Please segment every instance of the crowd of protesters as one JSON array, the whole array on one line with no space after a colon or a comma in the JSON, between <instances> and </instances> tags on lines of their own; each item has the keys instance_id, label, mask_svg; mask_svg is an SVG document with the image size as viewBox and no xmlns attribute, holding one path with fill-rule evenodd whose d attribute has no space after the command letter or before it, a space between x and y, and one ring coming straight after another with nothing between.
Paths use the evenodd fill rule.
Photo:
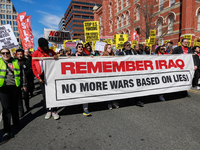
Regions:
<instances>
[{"instance_id":1,"label":"crowd of protesters","mask_svg":"<svg viewBox=\"0 0 200 150\"><path fill-rule=\"evenodd\" d=\"M114 50L110 44L105 45L103 53L93 50L90 44L86 43L84 47L82 43L78 43L76 47L76 53L72 53L72 50L68 47L59 51L59 54L56 54L53 50L49 49L49 44L47 40L41 37L38 41L39 46L35 52L31 56L28 50L18 49L13 57L11 57L11 51L4 48L0 50L1 55L0 62L0 99L2 106L3 110L2 114L3 118L3 124L4 130L3 141L13 137L11 130L11 115L13 122L14 126L19 127L19 118L22 117L26 113L30 111L29 100L29 96L33 97L34 83L34 76L38 79L42 93L44 105L44 109L46 110L45 119L48 119L52 116L56 120L60 118L59 114L57 112L57 108L46 108L45 89L45 84L44 75L43 64L41 59L31 59L38 57L53 57L56 61L59 57L69 57L73 56L77 57L82 56L91 56L89 57L100 56L104 57L107 56L111 56L140 55L163 55L182 54L186 54L193 53L194 66L195 72L193 81L192 86L200 90L198 83L200 75L200 48L196 46L192 48L187 48L188 39L184 38L180 41L182 45L172 49L173 42L168 42L166 46L156 46L155 51L151 51L149 47L141 44L136 45L132 49L130 42L124 42L124 47L121 51ZM109 111L114 107L119 109L119 105L115 100L107 102ZM83 104L83 115L88 116L92 116L88 108L88 104ZM136 105L143 107L144 105L140 97L135 98ZM159 99L162 101L166 101L163 95L159 95ZM24 111L23 100L24 99L26 111Z\"/></svg>"}]
</instances>

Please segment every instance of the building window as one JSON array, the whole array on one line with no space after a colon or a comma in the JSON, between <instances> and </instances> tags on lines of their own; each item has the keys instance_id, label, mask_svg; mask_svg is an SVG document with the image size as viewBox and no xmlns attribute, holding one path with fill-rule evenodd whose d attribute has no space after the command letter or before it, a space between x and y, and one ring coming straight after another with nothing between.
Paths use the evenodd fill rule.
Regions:
<instances>
[{"instance_id":1,"label":"building window","mask_svg":"<svg viewBox=\"0 0 200 150\"><path fill-rule=\"evenodd\" d=\"M5 3L5 0L1 0L1 2Z\"/></svg>"},{"instance_id":2,"label":"building window","mask_svg":"<svg viewBox=\"0 0 200 150\"><path fill-rule=\"evenodd\" d=\"M8 24L12 25L12 21L7 21L7 25Z\"/></svg>"},{"instance_id":3,"label":"building window","mask_svg":"<svg viewBox=\"0 0 200 150\"><path fill-rule=\"evenodd\" d=\"M82 16L82 19L89 19L89 16Z\"/></svg>"},{"instance_id":4,"label":"building window","mask_svg":"<svg viewBox=\"0 0 200 150\"><path fill-rule=\"evenodd\" d=\"M5 9L5 4L0 4L0 8L3 9Z\"/></svg>"},{"instance_id":5,"label":"building window","mask_svg":"<svg viewBox=\"0 0 200 150\"><path fill-rule=\"evenodd\" d=\"M5 19L5 15L1 14L0 15L1 19Z\"/></svg>"},{"instance_id":6,"label":"building window","mask_svg":"<svg viewBox=\"0 0 200 150\"><path fill-rule=\"evenodd\" d=\"M171 7L175 5L175 0L169 0L169 4L170 2L169 6Z\"/></svg>"},{"instance_id":7,"label":"building window","mask_svg":"<svg viewBox=\"0 0 200 150\"><path fill-rule=\"evenodd\" d=\"M158 22L158 36L161 36L162 34L162 26L163 22L162 24L162 19L159 19Z\"/></svg>"},{"instance_id":8,"label":"building window","mask_svg":"<svg viewBox=\"0 0 200 150\"><path fill-rule=\"evenodd\" d=\"M8 9L11 9L11 5L6 5L7 10Z\"/></svg>"},{"instance_id":9,"label":"building window","mask_svg":"<svg viewBox=\"0 0 200 150\"><path fill-rule=\"evenodd\" d=\"M125 0L121 0L121 9L123 9L124 1Z\"/></svg>"},{"instance_id":10,"label":"building window","mask_svg":"<svg viewBox=\"0 0 200 150\"><path fill-rule=\"evenodd\" d=\"M17 25L16 21L13 21L13 25Z\"/></svg>"},{"instance_id":11,"label":"building window","mask_svg":"<svg viewBox=\"0 0 200 150\"><path fill-rule=\"evenodd\" d=\"M6 21L5 20L1 20L1 25L5 25L6 23Z\"/></svg>"},{"instance_id":12,"label":"building window","mask_svg":"<svg viewBox=\"0 0 200 150\"><path fill-rule=\"evenodd\" d=\"M119 0L117 0L117 13L119 10Z\"/></svg>"},{"instance_id":13,"label":"building window","mask_svg":"<svg viewBox=\"0 0 200 150\"><path fill-rule=\"evenodd\" d=\"M11 19L11 15L7 15L7 19Z\"/></svg>"},{"instance_id":14,"label":"building window","mask_svg":"<svg viewBox=\"0 0 200 150\"><path fill-rule=\"evenodd\" d=\"M117 17L117 30L119 27L119 17Z\"/></svg>"},{"instance_id":15,"label":"building window","mask_svg":"<svg viewBox=\"0 0 200 150\"><path fill-rule=\"evenodd\" d=\"M130 24L129 23L129 12L127 10L126 17L126 25Z\"/></svg>"},{"instance_id":16,"label":"building window","mask_svg":"<svg viewBox=\"0 0 200 150\"><path fill-rule=\"evenodd\" d=\"M200 30L200 11L198 14L198 19L197 30Z\"/></svg>"},{"instance_id":17,"label":"building window","mask_svg":"<svg viewBox=\"0 0 200 150\"><path fill-rule=\"evenodd\" d=\"M174 21L174 16L172 15L170 15L168 19L168 33L173 33L173 29Z\"/></svg>"},{"instance_id":18,"label":"building window","mask_svg":"<svg viewBox=\"0 0 200 150\"><path fill-rule=\"evenodd\" d=\"M126 6L130 5L129 4L129 0L126 0Z\"/></svg>"},{"instance_id":19,"label":"building window","mask_svg":"<svg viewBox=\"0 0 200 150\"><path fill-rule=\"evenodd\" d=\"M75 4L74 9L80 9L80 6L76 6Z\"/></svg>"},{"instance_id":20,"label":"building window","mask_svg":"<svg viewBox=\"0 0 200 150\"><path fill-rule=\"evenodd\" d=\"M74 18L81 18L81 16L79 15L74 15Z\"/></svg>"},{"instance_id":21,"label":"building window","mask_svg":"<svg viewBox=\"0 0 200 150\"><path fill-rule=\"evenodd\" d=\"M16 20L17 16L13 15L13 20Z\"/></svg>"},{"instance_id":22,"label":"building window","mask_svg":"<svg viewBox=\"0 0 200 150\"><path fill-rule=\"evenodd\" d=\"M126 32L127 36L128 35L130 34L128 29Z\"/></svg>"},{"instance_id":23,"label":"building window","mask_svg":"<svg viewBox=\"0 0 200 150\"><path fill-rule=\"evenodd\" d=\"M101 28L100 31L100 36L103 36L103 28Z\"/></svg>"},{"instance_id":24,"label":"building window","mask_svg":"<svg viewBox=\"0 0 200 150\"><path fill-rule=\"evenodd\" d=\"M82 9L85 10L89 10L89 7L86 7L82 6Z\"/></svg>"},{"instance_id":25,"label":"building window","mask_svg":"<svg viewBox=\"0 0 200 150\"><path fill-rule=\"evenodd\" d=\"M113 24L111 20L110 22L110 32L112 32L112 28Z\"/></svg>"},{"instance_id":26,"label":"building window","mask_svg":"<svg viewBox=\"0 0 200 150\"><path fill-rule=\"evenodd\" d=\"M125 26L124 25L124 15L122 13L121 19L122 17L121 22L121 27Z\"/></svg>"},{"instance_id":27,"label":"building window","mask_svg":"<svg viewBox=\"0 0 200 150\"><path fill-rule=\"evenodd\" d=\"M94 19L94 17L92 16L90 16L90 19Z\"/></svg>"},{"instance_id":28,"label":"building window","mask_svg":"<svg viewBox=\"0 0 200 150\"><path fill-rule=\"evenodd\" d=\"M91 8L90 6L90 10L93 10L92 6Z\"/></svg>"},{"instance_id":29,"label":"building window","mask_svg":"<svg viewBox=\"0 0 200 150\"><path fill-rule=\"evenodd\" d=\"M159 0L159 11L162 11L164 8L164 0Z\"/></svg>"},{"instance_id":30,"label":"building window","mask_svg":"<svg viewBox=\"0 0 200 150\"><path fill-rule=\"evenodd\" d=\"M7 13L11 13L11 11L7 10Z\"/></svg>"},{"instance_id":31,"label":"building window","mask_svg":"<svg viewBox=\"0 0 200 150\"><path fill-rule=\"evenodd\" d=\"M102 25L102 16L100 16L99 19L99 24Z\"/></svg>"},{"instance_id":32,"label":"building window","mask_svg":"<svg viewBox=\"0 0 200 150\"><path fill-rule=\"evenodd\" d=\"M1 13L5 13L5 10L1 10Z\"/></svg>"},{"instance_id":33,"label":"building window","mask_svg":"<svg viewBox=\"0 0 200 150\"><path fill-rule=\"evenodd\" d=\"M140 8L139 5L136 9L136 20L140 20Z\"/></svg>"},{"instance_id":34,"label":"building window","mask_svg":"<svg viewBox=\"0 0 200 150\"><path fill-rule=\"evenodd\" d=\"M110 3L110 17L112 17L112 3Z\"/></svg>"}]
</instances>

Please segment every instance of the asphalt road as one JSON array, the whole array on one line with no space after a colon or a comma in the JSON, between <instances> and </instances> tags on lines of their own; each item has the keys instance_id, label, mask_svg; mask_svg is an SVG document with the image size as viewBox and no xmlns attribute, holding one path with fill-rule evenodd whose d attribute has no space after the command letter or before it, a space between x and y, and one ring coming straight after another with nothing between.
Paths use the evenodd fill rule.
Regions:
<instances>
[{"instance_id":1,"label":"asphalt road","mask_svg":"<svg viewBox=\"0 0 200 150\"><path fill-rule=\"evenodd\" d=\"M64 149L71 150L147 150L200 150L200 99L199 101L200 91L192 89L189 92L192 98L184 97L177 93L169 94L165 95L166 101L164 102L160 102L157 95L141 98L145 103L145 107L139 107L134 105L134 99L119 100L120 108L118 109L108 110L106 102L100 103L90 104L88 109L92 112L92 117L86 117L82 115L82 106L80 105L70 107L60 108L58 111L62 119L56 121L52 117L48 120L44 120L45 112L43 108L42 95L40 94L39 85L36 84L35 96L30 99L31 111L21 119L21 129L17 133L14 129L15 137L6 143L0 146L0 150L60 150ZM3 126L1 121L0 124L0 138L3 134Z\"/></svg>"}]
</instances>

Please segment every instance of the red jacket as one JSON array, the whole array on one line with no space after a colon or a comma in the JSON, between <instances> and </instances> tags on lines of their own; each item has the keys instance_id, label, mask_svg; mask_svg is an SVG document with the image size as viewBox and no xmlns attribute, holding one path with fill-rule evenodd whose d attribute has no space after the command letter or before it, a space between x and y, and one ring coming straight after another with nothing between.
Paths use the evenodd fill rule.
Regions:
<instances>
[{"instance_id":1,"label":"red jacket","mask_svg":"<svg viewBox=\"0 0 200 150\"><path fill-rule=\"evenodd\" d=\"M39 76L44 75L43 64L43 60L36 59L32 59L32 69L35 76L39 79L41 79L41 77ZM32 58L35 57L50 57L56 55L56 54L53 50L49 49L49 50L44 52L44 51L40 49L40 47L38 47L38 49L32 54Z\"/></svg>"}]
</instances>

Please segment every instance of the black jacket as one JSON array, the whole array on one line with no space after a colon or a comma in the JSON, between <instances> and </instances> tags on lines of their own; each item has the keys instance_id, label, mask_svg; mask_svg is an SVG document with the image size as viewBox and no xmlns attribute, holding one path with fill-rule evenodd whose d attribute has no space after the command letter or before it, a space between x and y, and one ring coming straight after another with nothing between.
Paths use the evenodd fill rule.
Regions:
<instances>
[{"instance_id":1,"label":"black jacket","mask_svg":"<svg viewBox=\"0 0 200 150\"><path fill-rule=\"evenodd\" d=\"M136 55L135 49L134 51L131 47L131 50L125 50L123 47L122 52L121 51L118 55L124 56L125 55Z\"/></svg>"},{"instance_id":2,"label":"black jacket","mask_svg":"<svg viewBox=\"0 0 200 150\"><path fill-rule=\"evenodd\" d=\"M193 57L194 61L196 65L194 66L197 66L198 69L200 69L200 63L199 56L195 53L194 52Z\"/></svg>"},{"instance_id":3,"label":"black jacket","mask_svg":"<svg viewBox=\"0 0 200 150\"><path fill-rule=\"evenodd\" d=\"M172 54L183 54L183 50L181 46L176 47L173 51ZM193 53L193 52L189 47L188 50L188 54Z\"/></svg>"},{"instance_id":4,"label":"black jacket","mask_svg":"<svg viewBox=\"0 0 200 150\"><path fill-rule=\"evenodd\" d=\"M20 68L23 68L25 74L28 81L32 79L33 75L32 68L31 64L29 60L25 58L22 59L24 60L19 61L21 60L18 60L20 64Z\"/></svg>"},{"instance_id":5,"label":"black jacket","mask_svg":"<svg viewBox=\"0 0 200 150\"><path fill-rule=\"evenodd\" d=\"M173 51L172 54L183 54L183 50L181 46L176 47ZM194 66L198 66L199 62L199 59L197 62L197 58L196 60L195 55L193 55ZM190 48L186 48L188 49L188 54L193 54L193 52Z\"/></svg>"}]
</instances>

